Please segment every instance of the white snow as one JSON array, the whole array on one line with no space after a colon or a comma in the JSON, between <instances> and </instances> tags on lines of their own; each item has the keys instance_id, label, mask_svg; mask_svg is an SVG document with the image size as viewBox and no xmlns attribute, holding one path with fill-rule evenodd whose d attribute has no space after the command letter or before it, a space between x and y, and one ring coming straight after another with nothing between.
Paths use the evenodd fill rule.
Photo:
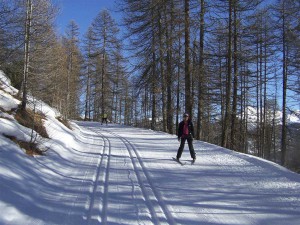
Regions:
<instances>
[{"instance_id":1,"label":"white snow","mask_svg":"<svg viewBox=\"0 0 300 225\"><path fill-rule=\"evenodd\" d=\"M256 122L258 117L257 110L256 108L249 106L248 106L245 112L248 120L248 122L252 123L252 127L255 127ZM300 123L300 110L296 110L295 112L288 114L287 115L287 123L289 124L296 123ZM280 124L282 124L282 120L283 114L281 111L276 111L275 114L275 123ZM269 119L270 121L273 117L273 115L270 115L271 118Z\"/></svg>"},{"instance_id":2,"label":"white snow","mask_svg":"<svg viewBox=\"0 0 300 225\"><path fill-rule=\"evenodd\" d=\"M11 86L11 82L9 78L7 78L7 76L3 73L4 72L0 70L0 89L4 90L6 92L11 94L12 95L16 95L18 92L18 90Z\"/></svg>"},{"instance_id":3,"label":"white snow","mask_svg":"<svg viewBox=\"0 0 300 225\"><path fill-rule=\"evenodd\" d=\"M287 118L290 123L300 123L300 110L298 110L293 113L287 116L289 117Z\"/></svg>"},{"instance_id":4,"label":"white snow","mask_svg":"<svg viewBox=\"0 0 300 225\"><path fill-rule=\"evenodd\" d=\"M12 96L1 90L0 91L0 107L4 109L5 111L9 111L13 109L16 109L18 105L19 103L20 105L20 101L12 97Z\"/></svg>"},{"instance_id":5,"label":"white snow","mask_svg":"<svg viewBox=\"0 0 300 225\"><path fill-rule=\"evenodd\" d=\"M198 141L193 142L198 156L195 165L191 165L187 145L182 158L184 167L172 160L175 155L179 144L175 136L160 132L117 125L101 125L95 122L71 122L73 130L68 129L56 119L57 112L43 103L40 108L46 115L45 125L50 139L39 138L41 147L48 149L45 156L29 157L13 142L1 134L15 135L17 139L28 140L29 134L27 129L18 124L10 114L2 112L0 124L0 225L28 225L57 224L61 225L110 224L190 224L219 225L224 224L263 225L267 224L278 225L300 225L300 175L292 172L274 163L251 156L235 152L213 145Z\"/></svg>"}]
</instances>

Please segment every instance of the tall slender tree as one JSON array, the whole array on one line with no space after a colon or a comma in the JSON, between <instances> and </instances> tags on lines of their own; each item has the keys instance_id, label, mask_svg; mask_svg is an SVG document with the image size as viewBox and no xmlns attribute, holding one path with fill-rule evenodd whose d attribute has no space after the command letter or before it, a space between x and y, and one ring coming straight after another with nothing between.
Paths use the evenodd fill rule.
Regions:
<instances>
[{"instance_id":1,"label":"tall slender tree","mask_svg":"<svg viewBox=\"0 0 300 225\"><path fill-rule=\"evenodd\" d=\"M233 5L233 0L229 0L228 19L228 36L227 57L227 70L226 87L226 91L225 110L225 114L223 130L222 135L222 146L225 147L229 147L228 143L230 123L231 110L230 105L231 96L232 84L232 37L233 39L232 30L232 25Z\"/></svg>"},{"instance_id":2,"label":"tall slender tree","mask_svg":"<svg viewBox=\"0 0 300 225\"><path fill-rule=\"evenodd\" d=\"M200 30L199 37L200 35L199 46L199 64L198 85L198 107L197 126L197 130L196 134L198 139L202 139L202 132L203 120L204 114L203 116L204 108L204 79L205 75L204 66L204 40L205 22L204 17L205 19L205 0L201 0L200 3L200 27L199 32Z\"/></svg>"},{"instance_id":3,"label":"tall slender tree","mask_svg":"<svg viewBox=\"0 0 300 225\"><path fill-rule=\"evenodd\" d=\"M110 60L113 54L114 44L115 46L118 30L117 25L107 10L102 10L93 21L92 25L94 41L94 46L96 50L94 57L97 63L96 70L96 76L97 78L95 90L95 109L94 118L96 119L100 117L105 113L111 112L111 105L108 100L112 98L111 88L112 90L111 76L114 76L111 72Z\"/></svg>"},{"instance_id":4,"label":"tall slender tree","mask_svg":"<svg viewBox=\"0 0 300 225\"><path fill-rule=\"evenodd\" d=\"M26 109L27 99L27 91L28 83L27 85L28 79L29 70L30 54L31 32L32 22L32 13L33 9L32 0L27 0L26 3L26 17L25 28L24 55L24 66L22 90L22 102L21 109L24 110Z\"/></svg>"},{"instance_id":5,"label":"tall slender tree","mask_svg":"<svg viewBox=\"0 0 300 225\"><path fill-rule=\"evenodd\" d=\"M70 21L66 31L66 36L64 40L64 44L66 49L67 59L67 76L66 85L67 83L66 92L66 112L65 117L74 119L78 117L79 113L79 108L78 110L79 102L78 94L79 86L79 80L81 64L81 59L79 48L79 28L75 21Z\"/></svg>"},{"instance_id":6,"label":"tall slender tree","mask_svg":"<svg viewBox=\"0 0 300 225\"><path fill-rule=\"evenodd\" d=\"M185 0L184 3L184 7L185 23L184 21L185 26L184 30L185 36L185 111L191 114L191 118L193 113L192 111L193 107L192 106L192 97L193 97L191 93L191 80L190 61L190 0Z\"/></svg>"}]
</instances>

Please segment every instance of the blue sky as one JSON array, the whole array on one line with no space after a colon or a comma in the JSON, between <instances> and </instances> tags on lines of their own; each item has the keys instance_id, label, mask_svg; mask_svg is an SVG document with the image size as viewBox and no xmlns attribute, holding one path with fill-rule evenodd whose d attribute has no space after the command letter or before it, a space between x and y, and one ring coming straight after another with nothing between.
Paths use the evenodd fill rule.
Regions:
<instances>
[{"instance_id":1,"label":"blue sky","mask_svg":"<svg viewBox=\"0 0 300 225\"><path fill-rule=\"evenodd\" d=\"M80 38L84 35L94 19L101 10L106 9L110 11L113 18L118 22L120 15L116 11L116 4L114 0L53 0L60 8L60 12L57 18L57 29L60 34L64 34L67 26L71 20L74 20L79 27L80 31Z\"/></svg>"}]
</instances>

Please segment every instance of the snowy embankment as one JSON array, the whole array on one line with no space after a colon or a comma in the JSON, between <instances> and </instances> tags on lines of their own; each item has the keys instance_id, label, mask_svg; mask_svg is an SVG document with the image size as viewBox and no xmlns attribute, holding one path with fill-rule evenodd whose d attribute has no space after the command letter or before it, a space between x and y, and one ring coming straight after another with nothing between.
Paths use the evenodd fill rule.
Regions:
<instances>
[{"instance_id":1,"label":"snowy embankment","mask_svg":"<svg viewBox=\"0 0 300 225\"><path fill-rule=\"evenodd\" d=\"M194 145L197 153L196 165L190 165L188 150L184 151L182 159L184 166L172 161L179 144L175 136L159 132L116 125L103 126L95 122L71 122L73 130L68 129L56 119L57 112L44 105L42 109L46 111L45 127L51 139L42 139L40 148L49 149L44 156L27 156L21 148L1 134L15 135L18 139L27 140L30 134L28 129L21 126L8 111L20 103L13 98L4 91L0 93L1 114L0 119L0 224L20 224L24 225L55 224L75 225L96 224L201 224L209 225L226 224L296 225L300 223L300 176L282 167L255 157L237 153L211 144L195 141Z\"/></svg>"}]
</instances>

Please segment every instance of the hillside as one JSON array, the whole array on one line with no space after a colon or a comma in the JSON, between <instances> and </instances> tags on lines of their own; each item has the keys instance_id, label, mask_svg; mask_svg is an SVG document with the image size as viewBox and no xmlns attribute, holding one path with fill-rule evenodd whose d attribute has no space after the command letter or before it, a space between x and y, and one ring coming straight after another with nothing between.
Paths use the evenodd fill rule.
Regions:
<instances>
[{"instance_id":1,"label":"hillside","mask_svg":"<svg viewBox=\"0 0 300 225\"><path fill-rule=\"evenodd\" d=\"M171 160L176 154L179 143L175 136L160 132L117 125L100 126L100 123L72 121L72 131L56 119L60 114L42 102L39 109L45 117L43 120L49 139L38 135L38 148L44 151L43 155L28 156L10 137L14 136L17 140L30 141L31 130L19 124L14 117L14 110L20 102L13 97L16 92L10 86L8 80L3 83L3 75L0 90L1 99L0 134L0 224L26 224L30 225L51 224L79 225L92 224L194 224L216 225L223 224L263 225L267 224L278 225L295 225L300 223L300 175L292 172L276 164L251 156L235 152L196 140L194 144L197 154L196 165L191 165L187 148L183 154L184 167Z\"/></svg>"}]
</instances>

